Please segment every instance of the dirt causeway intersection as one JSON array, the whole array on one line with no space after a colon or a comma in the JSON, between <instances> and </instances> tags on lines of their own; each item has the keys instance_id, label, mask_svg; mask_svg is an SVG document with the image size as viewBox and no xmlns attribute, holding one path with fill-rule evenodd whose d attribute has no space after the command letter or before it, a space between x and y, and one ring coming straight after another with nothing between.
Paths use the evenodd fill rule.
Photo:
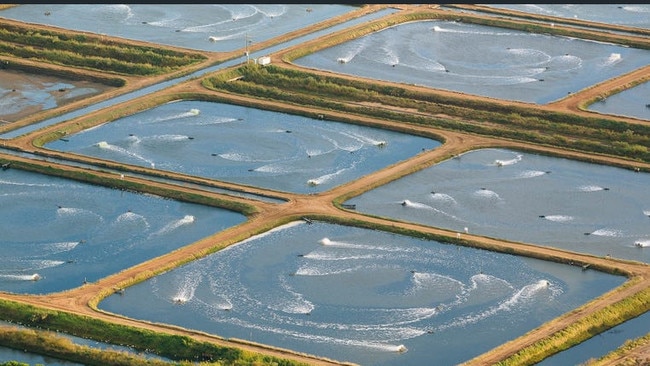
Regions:
<instances>
[{"instance_id":1,"label":"dirt causeway intersection","mask_svg":"<svg viewBox=\"0 0 650 366\"><path fill-rule=\"evenodd\" d=\"M64 312L71 312L111 322L165 333L186 335L195 339L317 365L337 365L341 362L239 340L235 340L169 325L137 320L98 310L90 304L97 303L99 297L133 280L164 269L168 269L216 246L226 246L288 221L307 217L316 219L332 217L363 222L380 227L389 227L397 224L390 220L363 215L353 210L340 208L336 203L343 197L355 196L378 186L468 151L486 147L499 147L588 161L631 169L650 171L650 164L611 156L590 154L558 148L415 125L406 127L414 134L434 136L442 142L441 146L324 192L306 195L283 192L268 192L262 189L206 179L173 172L166 172L167 176L178 181L207 182L225 188L257 194L266 194L285 199L286 203L271 203L197 189L189 185L177 185L125 174L124 181L145 184L152 188L168 189L247 204L257 209L247 221L171 252L93 282L84 284L69 291L44 295L24 295L0 292L0 298ZM466 234L460 244L545 259L551 258L562 263L589 264L591 268L625 274L628 278L626 284L521 336L469 361L465 365L493 365L513 355L518 351L556 333L596 312L650 288L650 268L647 264L607 257L602 257L516 242ZM201 84L201 79L191 79L147 96L122 103L14 138L0 141L0 146L14 150L81 162L102 167L115 167L116 163L95 158L52 151L36 146L33 141L38 137L80 122L113 113L117 115L125 108L143 103L144 99L203 94L216 95L237 104L246 103L250 97L209 90ZM620 88L650 79L650 65L574 93L561 100L545 105L536 105L502 100L493 102L587 116L595 114L580 108L581 103ZM169 75L152 78L129 78L125 87L111 88L91 98L73 101L49 111L28 110L22 115L14 115L16 125L25 125L158 82ZM368 5L322 24L315 24L292 34L256 44L259 49L377 10L390 5ZM115 174L98 169L89 169L23 157L0 150L0 160L52 166L68 171L90 172L109 181L116 180ZM612 365L639 360L650 362L650 342L646 342L607 362ZM457 232L417 224L399 222L399 226L405 229L449 238L454 243ZM358 116L365 124L388 129L405 128L401 122ZM192 66L192 70L236 57L239 51L225 54L205 52L207 60L199 65ZM347 113L308 107L301 108L314 115L327 114L329 119L349 117ZM254 99L255 105L296 109L301 107L273 100ZM290 50L271 55L273 63L288 68L300 68L283 60L282 55ZM402 12L416 12L422 8L414 5L392 5ZM616 120L637 124L645 124L650 122L628 117L611 116ZM157 174L153 169L130 166L132 173ZM401 88L423 89L419 86L399 84ZM10 128L10 124L0 124L0 133ZM436 91L442 94L460 95L450 91ZM65 67L47 64L51 70ZM487 99L464 94L465 98ZM325 71L308 70L315 73L329 73ZM11 21L0 18L0 23Z\"/></svg>"}]
</instances>

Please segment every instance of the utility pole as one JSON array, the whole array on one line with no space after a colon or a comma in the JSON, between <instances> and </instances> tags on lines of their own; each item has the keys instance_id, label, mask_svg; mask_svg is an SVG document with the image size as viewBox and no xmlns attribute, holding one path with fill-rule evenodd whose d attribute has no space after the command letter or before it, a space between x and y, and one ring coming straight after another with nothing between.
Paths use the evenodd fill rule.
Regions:
<instances>
[{"instance_id":1,"label":"utility pole","mask_svg":"<svg viewBox=\"0 0 650 366\"><path fill-rule=\"evenodd\" d=\"M245 38L245 47L246 63L248 64L250 59L249 54L249 43L253 42L252 41L249 36L248 33L246 33Z\"/></svg>"}]
</instances>

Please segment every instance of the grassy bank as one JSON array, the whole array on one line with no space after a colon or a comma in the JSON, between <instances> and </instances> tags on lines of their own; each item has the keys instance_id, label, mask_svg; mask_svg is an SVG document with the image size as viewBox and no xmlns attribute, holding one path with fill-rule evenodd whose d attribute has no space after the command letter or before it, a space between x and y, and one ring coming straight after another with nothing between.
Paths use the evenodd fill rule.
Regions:
<instances>
[{"instance_id":1,"label":"grassy bank","mask_svg":"<svg viewBox=\"0 0 650 366\"><path fill-rule=\"evenodd\" d=\"M233 71L229 71L228 78L216 76L204 79L203 85L210 89L219 90L266 99L280 100L296 107L311 106L350 114L350 118L342 122L357 123L353 115L360 115L412 124L534 143L577 151L615 156L650 163L650 125L632 124L605 117L584 117L571 114L508 106L485 100L473 100L458 96L449 96L426 90L414 91L397 86L380 84L347 78L295 70L272 65L265 67L250 64L239 68L237 72L241 79L232 82Z\"/></svg>"},{"instance_id":2,"label":"grassy bank","mask_svg":"<svg viewBox=\"0 0 650 366\"><path fill-rule=\"evenodd\" d=\"M641 354L634 354L633 352L634 348L650 345L650 332L646 335L635 339L629 339L620 347L606 355L598 359L590 359L585 362L583 366L592 366L611 365L613 361L619 366L631 366L646 365L650 364L650 356L645 356ZM622 358L629 354L632 354L624 359Z\"/></svg>"},{"instance_id":3,"label":"grassy bank","mask_svg":"<svg viewBox=\"0 0 650 366\"><path fill-rule=\"evenodd\" d=\"M65 178L105 187L138 193L146 193L181 201L186 202L221 208L240 213L246 216L254 215L257 211L256 207L244 203L197 194L174 189L155 186L146 183L132 182L128 180L124 180L116 175L114 179L98 175L85 170L68 169L60 168L50 164L45 165L18 160L11 161L0 159L0 164L10 163L12 168L20 169L47 175Z\"/></svg>"},{"instance_id":4,"label":"grassy bank","mask_svg":"<svg viewBox=\"0 0 650 366\"><path fill-rule=\"evenodd\" d=\"M146 359L135 354L111 349L102 350L73 343L70 339L61 336L55 332L7 326L0 326L0 342L3 346L22 351L27 350L38 350L38 353L44 356L74 362L81 363L85 365L104 365L108 366L119 365L146 366L167 366L173 363L155 359ZM176 365L190 365L193 363L187 362L175 362Z\"/></svg>"},{"instance_id":5,"label":"grassy bank","mask_svg":"<svg viewBox=\"0 0 650 366\"><path fill-rule=\"evenodd\" d=\"M650 310L650 287L630 297L626 298L599 311L593 313L580 320L569 325L562 330L549 337L542 339L530 346L522 349L514 355L497 364L500 366L519 365L532 365L556 353L563 351L628 320L640 315Z\"/></svg>"},{"instance_id":6,"label":"grassy bank","mask_svg":"<svg viewBox=\"0 0 650 366\"><path fill-rule=\"evenodd\" d=\"M168 73L205 60L205 56L199 53L185 52L115 41L103 37L77 32L68 31L64 32L24 25L6 23L0 22L0 56L5 55L60 65L75 67L117 74L143 76L150 76Z\"/></svg>"},{"instance_id":7,"label":"grassy bank","mask_svg":"<svg viewBox=\"0 0 650 366\"><path fill-rule=\"evenodd\" d=\"M70 69L58 68L51 68L47 67L47 64L29 64L18 60L16 61L7 61L3 64L0 64L0 69L10 70L14 70L32 74L45 74L45 75L65 78L70 80L81 81L89 81L103 84L107 86L116 87L122 87L126 85L126 80L119 77L113 77L97 73L85 72L81 72Z\"/></svg>"},{"instance_id":8,"label":"grassy bank","mask_svg":"<svg viewBox=\"0 0 650 366\"><path fill-rule=\"evenodd\" d=\"M195 341L190 337L160 333L106 322L93 318L52 310L46 310L0 299L0 319L36 329L63 332L76 336L112 344L130 347L138 351L154 354L176 361L197 362L210 362L220 365L303 365L292 361L253 353L233 347L222 347L211 343ZM27 349L32 352L91 365L150 365L150 363L130 363L137 361L129 355L121 352L108 353L109 360L100 352L78 347L48 333L36 332L9 332L1 331L0 336L0 345L21 349Z\"/></svg>"}]
</instances>

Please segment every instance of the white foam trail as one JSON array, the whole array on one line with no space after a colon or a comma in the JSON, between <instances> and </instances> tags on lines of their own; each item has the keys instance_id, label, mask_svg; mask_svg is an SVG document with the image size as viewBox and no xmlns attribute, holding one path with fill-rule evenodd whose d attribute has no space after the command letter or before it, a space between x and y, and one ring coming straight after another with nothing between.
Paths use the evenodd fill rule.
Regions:
<instances>
[{"instance_id":1,"label":"white foam trail","mask_svg":"<svg viewBox=\"0 0 650 366\"><path fill-rule=\"evenodd\" d=\"M176 17L168 19L163 19L156 21L150 21L146 23L150 25L162 27L171 27L180 17L181 16L176 16Z\"/></svg>"},{"instance_id":2,"label":"white foam trail","mask_svg":"<svg viewBox=\"0 0 650 366\"><path fill-rule=\"evenodd\" d=\"M218 154L218 156L224 159L232 161L251 162L255 161L255 160L248 156L240 153L230 152L232 153L226 153Z\"/></svg>"},{"instance_id":3,"label":"white foam trail","mask_svg":"<svg viewBox=\"0 0 650 366\"><path fill-rule=\"evenodd\" d=\"M132 144L137 144L141 142L141 139L138 137L134 135L131 135L127 137L127 141L128 141Z\"/></svg>"},{"instance_id":4,"label":"white foam trail","mask_svg":"<svg viewBox=\"0 0 650 366\"><path fill-rule=\"evenodd\" d=\"M544 52L536 49L516 48L508 48L508 53L515 56L524 61L528 61L527 64L530 65L541 65L551 60L551 56ZM541 71L545 70L543 67Z\"/></svg>"},{"instance_id":5,"label":"white foam trail","mask_svg":"<svg viewBox=\"0 0 650 366\"><path fill-rule=\"evenodd\" d=\"M638 247L643 248L650 247L650 239L646 240L638 240L634 242L634 245Z\"/></svg>"},{"instance_id":6,"label":"white foam trail","mask_svg":"<svg viewBox=\"0 0 650 366\"><path fill-rule=\"evenodd\" d=\"M164 235L175 230L180 227L186 225L188 225L194 222L195 218L194 216L190 215L185 215L183 218L176 220L173 221L164 226L164 227L152 235Z\"/></svg>"},{"instance_id":7,"label":"white foam trail","mask_svg":"<svg viewBox=\"0 0 650 366\"><path fill-rule=\"evenodd\" d=\"M509 289L513 289L512 285L507 281L503 279L490 275L479 273L481 274L474 275L470 278L471 286L464 291L468 294L473 291L479 288L479 286L489 287L490 286L494 286L501 287Z\"/></svg>"},{"instance_id":8,"label":"white foam trail","mask_svg":"<svg viewBox=\"0 0 650 366\"><path fill-rule=\"evenodd\" d=\"M406 199L402 201L402 206L419 209L431 210L435 210L434 209L433 207L426 204L417 202L413 202L407 199Z\"/></svg>"},{"instance_id":9,"label":"white foam trail","mask_svg":"<svg viewBox=\"0 0 650 366\"><path fill-rule=\"evenodd\" d=\"M473 194L479 197L494 199L500 199L500 197L496 192L486 189L480 189L476 191Z\"/></svg>"},{"instance_id":10,"label":"white foam trail","mask_svg":"<svg viewBox=\"0 0 650 366\"><path fill-rule=\"evenodd\" d=\"M367 144L377 146L384 146L386 145L386 141L382 140L378 140L373 138L369 136L361 135L356 133L350 132L339 132L344 135L352 138L364 144Z\"/></svg>"},{"instance_id":11,"label":"white foam trail","mask_svg":"<svg viewBox=\"0 0 650 366\"><path fill-rule=\"evenodd\" d=\"M507 36L513 35L516 33L504 32L479 31L456 30L447 28L445 28L438 26L434 26L431 31L445 33L473 34L484 35Z\"/></svg>"},{"instance_id":12,"label":"white foam trail","mask_svg":"<svg viewBox=\"0 0 650 366\"><path fill-rule=\"evenodd\" d=\"M124 18L124 20L127 20L134 16L134 14L130 6L123 4L116 4L114 5L106 5L105 7L108 12L116 14L123 14Z\"/></svg>"},{"instance_id":13,"label":"white foam trail","mask_svg":"<svg viewBox=\"0 0 650 366\"><path fill-rule=\"evenodd\" d=\"M650 217L650 210L645 210L644 209L643 214Z\"/></svg>"},{"instance_id":14,"label":"white foam trail","mask_svg":"<svg viewBox=\"0 0 650 366\"><path fill-rule=\"evenodd\" d=\"M156 135L145 138L146 140L155 141L179 141L190 140L189 136L185 135L171 134L166 134L162 135Z\"/></svg>"},{"instance_id":15,"label":"white foam trail","mask_svg":"<svg viewBox=\"0 0 650 366\"><path fill-rule=\"evenodd\" d=\"M546 172L542 171L526 171L519 174L519 178L531 178L540 176L546 174Z\"/></svg>"},{"instance_id":16,"label":"white foam trail","mask_svg":"<svg viewBox=\"0 0 650 366\"><path fill-rule=\"evenodd\" d=\"M148 163L153 166L154 162L141 156L135 153L129 151L121 147L107 143L106 141L102 141L96 144L99 148L109 150L115 152L132 157L137 159Z\"/></svg>"},{"instance_id":17,"label":"white foam trail","mask_svg":"<svg viewBox=\"0 0 650 366\"><path fill-rule=\"evenodd\" d=\"M323 150L308 149L307 148L306 153L309 157L313 157L327 154L331 152L336 150L337 149Z\"/></svg>"},{"instance_id":18,"label":"white foam trail","mask_svg":"<svg viewBox=\"0 0 650 366\"><path fill-rule=\"evenodd\" d=\"M517 155L515 158L507 160L498 160L500 159L495 160L493 164L491 165L500 166L506 166L515 164L522 160L523 156L524 155Z\"/></svg>"},{"instance_id":19,"label":"white foam trail","mask_svg":"<svg viewBox=\"0 0 650 366\"><path fill-rule=\"evenodd\" d=\"M257 11L263 14L267 17L272 18L281 16L285 14L287 10L286 6L282 5L264 5L258 4L258 5L254 7L258 10Z\"/></svg>"},{"instance_id":20,"label":"white foam trail","mask_svg":"<svg viewBox=\"0 0 650 366\"><path fill-rule=\"evenodd\" d=\"M442 330L454 327L459 327L476 323L500 312L513 310L512 309L516 306L531 300L537 294L550 288L551 285L549 281L545 280L540 280L532 284L525 286L515 293L508 299L495 306L477 314L472 314L458 319L454 319L452 322L439 326L436 330ZM560 290L551 289L551 296L553 296Z\"/></svg>"},{"instance_id":21,"label":"white foam trail","mask_svg":"<svg viewBox=\"0 0 650 366\"><path fill-rule=\"evenodd\" d=\"M270 332L300 339L306 339L312 342L343 345L347 346L368 348L380 351L389 352L398 352L400 353L407 352L407 348L401 344L390 344L385 342L368 340L370 341L352 339L336 338L334 337L302 333L281 328L260 325L255 323L247 322L240 319L232 319L230 322L239 326L259 330L266 332ZM425 332L421 331L414 336L423 334Z\"/></svg>"},{"instance_id":22,"label":"white foam trail","mask_svg":"<svg viewBox=\"0 0 650 366\"><path fill-rule=\"evenodd\" d=\"M524 4L526 5L521 5L525 8L529 8L531 12L536 13L547 14L557 16L562 16L562 14L558 12L551 9L547 9L543 7L537 5L529 4Z\"/></svg>"},{"instance_id":23,"label":"white foam trail","mask_svg":"<svg viewBox=\"0 0 650 366\"><path fill-rule=\"evenodd\" d=\"M445 66L441 64L437 61L421 56L421 58L416 60L417 61L413 64L402 62L400 67L405 67L414 69L418 71L422 70L426 71L435 72L441 72L447 70Z\"/></svg>"},{"instance_id":24,"label":"white foam trail","mask_svg":"<svg viewBox=\"0 0 650 366\"><path fill-rule=\"evenodd\" d=\"M306 182L310 186L317 186L328 182L333 179L337 176L341 174L350 169L351 168L344 168L340 169L335 172L323 175L317 178L311 179Z\"/></svg>"},{"instance_id":25,"label":"white foam trail","mask_svg":"<svg viewBox=\"0 0 650 366\"><path fill-rule=\"evenodd\" d=\"M392 47L384 46L380 47L384 53L385 58L384 59L385 63L391 65L395 65L399 63L399 56L397 55Z\"/></svg>"},{"instance_id":26,"label":"white foam trail","mask_svg":"<svg viewBox=\"0 0 650 366\"><path fill-rule=\"evenodd\" d=\"M528 76L507 76L491 75L487 76L477 75L461 75L462 78L468 79L472 79L474 83L482 85L513 85L537 82L540 81L536 78ZM500 164L498 160L495 164L496 165Z\"/></svg>"},{"instance_id":27,"label":"white foam trail","mask_svg":"<svg viewBox=\"0 0 650 366\"><path fill-rule=\"evenodd\" d=\"M364 145L362 141L361 143L354 145L344 146L337 141L327 136L323 136L323 138L327 140L334 146L338 149L350 152L354 152L360 150ZM361 142L357 139L354 139L358 142ZM342 133L340 133L344 135L346 134Z\"/></svg>"},{"instance_id":28,"label":"white foam trail","mask_svg":"<svg viewBox=\"0 0 650 366\"><path fill-rule=\"evenodd\" d=\"M342 63L347 63L349 62L361 52L365 49L366 45L365 39L362 40L364 41L349 44L352 48L347 51L344 55L338 58L337 57L337 62Z\"/></svg>"},{"instance_id":29,"label":"white foam trail","mask_svg":"<svg viewBox=\"0 0 650 366\"><path fill-rule=\"evenodd\" d=\"M348 309L356 323L328 323L307 321L303 324L323 329L328 329L340 331L368 332L376 339L393 339L398 338L400 339L416 337L425 333L423 330L411 327L403 327L406 325L416 323L430 318L438 314L438 310L434 308L422 307L417 308L378 308L370 309L368 308Z\"/></svg>"},{"instance_id":30,"label":"white foam trail","mask_svg":"<svg viewBox=\"0 0 650 366\"><path fill-rule=\"evenodd\" d=\"M398 252L411 252L411 249L399 247L395 247L375 245L353 243L338 241L331 240L326 237L317 242L323 245L330 247L335 247L349 249L353 249L375 251ZM318 255L311 253L304 256L307 257L311 254L313 254L315 260Z\"/></svg>"},{"instance_id":31,"label":"white foam trail","mask_svg":"<svg viewBox=\"0 0 650 366\"><path fill-rule=\"evenodd\" d=\"M220 302L214 304L216 305L218 309L223 310L232 310L233 306L233 304L230 300L226 298L222 298Z\"/></svg>"},{"instance_id":32,"label":"white foam trail","mask_svg":"<svg viewBox=\"0 0 650 366\"><path fill-rule=\"evenodd\" d=\"M533 297L537 293L543 290L548 288L550 286L550 282L546 280L540 280L535 283L530 285L525 286L520 290L514 294L511 298L499 305L498 310L504 309L506 310L510 310L516 305Z\"/></svg>"},{"instance_id":33,"label":"white foam trail","mask_svg":"<svg viewBox=\"0 0 650 366\"><path fill-rule=\"evenodd\" d=\"M199 284L201 280L201 275L191 275L185 277L181 282L177 293L173 296L172 301L176 303L184 303L190 301L194 297L195 291Z\"/></svg>"},{"instance_id":34,"label":"white foam trail","mask_svg":"<svg viewBox=\"0 0 650 366\"><path fill-rule=\"evenodd\" d=\"M308 340L314 342L330 344L338 344L353 347L362 347L384 352L406 352L407 348L400 344L392 344L387 342L402 339L413 338L426 333L422 330L410 328L388 329L373 327L366 332L356 332L352 335L353 339L301 333L284 329L268 329L271 327L259 327L265 330Z\"/></svg>"},{"instance_id":35,"label":"white foam trail","mask_svg":"<svg viewBox=\"0 0 650 366\"><path fill-rule=\"evenodd\" d=\"M0 278L8 280L21 281L37 281L43 278L38 274L36 273L29 275L0 275Z\"/></svg>"},{"instance_id":36,"label":"white foam trail","mask_svg":"<svg viewBox=\"0 0 650 366\"><path fill-rule=\"evenodd\" d=\"M22 267L21 270L39 270L58 266L65 263L64 261L56 260L43 260L39 259L37 260L20 260L18 264Z\"/></svg>"},{"instance_id":37,"label":"white foam trail","mask_svg":"<svg viewBox=\"0 0 650 366\"><path fill-rule=\"evenodd\" d=\"M291 314L307 314L312 312L315 307L313 303L307 300L300 294L292 290L288 284L287 285L286 280L284 277L280 279L280 284L285 293L289 294L290 299L283 299L276 303L269 306L271 309Z\"/></svg>"},{"instance_id":38,"label":"white foam trail","mask_svg":"<svg viewBox=\"0 0 650 366\"><path fill-rule=\"evenodd\" d=\"M116 222L115 220L114 225L121 224L136 223L141 222L147 228L149 228L149 224L145 217L141 215L129 211L125 213L124 213L117 217Z\"/></svg>"},{"instance_id":39,"label":"white foam trail","mask_svg":"<svg viewBox=\"0 0 650 366\"><path fill-rule=\"evenodd\" d=\"M336 245L328 238L322 238L319 242L320 244L325 245ZM342 246L347 247L348 244L346 243L342 243L338 245L344 245Z\"/></svg>"},{"instance_id":40,"label":"white foam trail","mask_svg":"<svg viewBox=\"0 0 650 366\"><path fill-rule=\"evenodd\" d=\"M62 217L74 217L82 215L86 215L96 217L98 220L103 221L103 217L90 210L80 208L64 207L59 207L56 212L57 212L57 216Z\"/></svg>"},{"instance_id":41,"label":"white foam trail","mask_svg":"<svg viewBox=\"0 0 650 366\"><path fill-rule=\"evenodd\" d=\"M359 266L349 267L341 269L336 270L328 268L320 268L312 266L303 266L296 271L294 275L301 276L327 276L353 272L360 270L365 267Z\"/></svg>"},{"instance_id":42,"label":"white foam trail","mask_svg":"<svg viewBox=\"0 0 650 366\"><path fill-rule=\"evenodd\" d=\"M293 173L298 172L305 171L300 169L296 169L293 165L286 162L281 162L277 163L273 163L262 166L254 169L254 171L259 172L277 174Z\"/></svg>"},{"instance_id":43,"label":"white foam trail","mask_svg":"<svg viewBox=\"0 0 650 366\"><path fill-rule=\"evenodd\" d=\"M250 5L241 5L243 6L236 8L238 9L230 10L232 15L232 20L237 20L245 18L251 17L258 13L258 9L254 6Z\"/></svg>"},{"instance_id":44,"label":"white foam trail","mask_svg":"<svg viewBox=\"0 0 650 366\"><path fill-rule=\"evenodd\" d=\"M213 23L206 24L202 25L187 27L186 27L181 30L182 32L201 33L206 33L220 25L231 21L229 18L228 20L224 20ZM214 38L218 38L216 37L210 37L211 39ZM227 37L223 37L220 39L224 39ZM217 40L221 40L219 39L215 39L215 41Z\"/></svg>"},{"instance_id":45,"label":"white foam trail","mask_svg":"<svg viewBox=\"0 0 650 366\"><path fill-rule=\"evenodd\" d=\"M435 273L423 273L417 272L413 274L412 280L414 285L413 287L413 291L429 290L434 288L438 291L443 291L446 293L455 293L459 289L463 287L463 283L453 278Z\"/></svg>"},{"instance_id":46,"label":"white foam trail","mask_svg":"<svg viewBox=\"0 0 650 366\"><path fill-rule=\"evenodd\" d=\"M68 185L48 184L40 183L34 183L16 182L4 180L0 180L0 184L11 185L19 186L32 187L55 187L59 188L64 187L71 187Z\"/></svg>"},{"instance_id":47,"label":"white foam trail","mask_svg":"<svg viewBox=\"0 0 650 366\"><path fill-rule=\"evenodd\" d=\"M576 56L571 55L567 55L559 56L552 57L552 58L548 65L553 70L571 71L577 69L581 68L582 64L582 59Z\"/></svg>"},{"instance_id":48,"label":"white foam trail","mask_svg":"<svg viewBox=\"0 0 650 366\"><path fill-rule=\"evenodd\" d=\"M46 246L46 248L42 248L44 252L46 249L49 254L55 254L65 252L72 250L78 245L81 243L77 241L75 242L59 242L51 243Z\"/></svg>"},{"instance_id":49,"label":"white foam trail","mask_svg":"<svg viewBox=\"0 0 650 366\"><path fill-rule=\"evenodd\" d=\"M348 255L333 253L310 253L302 257L313 260L332 261L338 261L366 259L376 259L379 257L376 255L367 254L365 255Z\"/></svg>"},{"instance_id":50,"label":"white foam trail","mask_svg":"<svg viewBox=\"0 0 650 366\"><path fill-rule=\"evenodd\" d=\"M429 210L433 211L442 215L458 221L464 221L462 220L456 216L445 212L429 205L423 203L417 202L413 202L407 199L401 202L402 206L407 207L418 209ZM452 201L454 202L456 201L452 198Z\"/></svg>"},{"instance_id":51,"label":"white foam trail","mask_svg":"<svg viewBox=\"0 0 650 366\"><path fill-rule=\"evenodd\" d=\"M591 233L591 235L601 236L608 237L618 237L622 234L620 230L613 229L607 228L602 228L604 229L599 229Z\"/></svg>"},{"instance_id":52,"label":"white foam trail","mask_svg":"<svg viewBox=\"0 0 650 366\"><path fill-rule=\"evenodd\" d=\"M229 36L211 36L208 38L210 42L216 42L232 38ZM183 30L189 31L193 31L187 28ZM210 25L215 25L218 23L214 23ZM222 23L221 21L220 23Z\"/></svg>"},{"instance_id":53,"label":"white foam trail","mask_svg":"<svg viewBox=\"0 0 650 366\"><path fill-rule=\"evenodd\" d=\"M585 192L591 192L604 190L604 188L596 185L586 185L578 187L579 190Z\"/></svg>"},{"instance_id":54,"label":"white foam trail","mask_svg":"<svg viewBox=\"0 0 650 366\"><path fill-rule=\"evenodd\" d=\"M457 202L453 197L447 194L441 193L439 193L435 192L437 193L432 193L431 198L435 200L452 202L452 203L456 204Z\"/></svg>"},{"instance_id":55,"label":"white foam trail","mask_svg":"<svg viewBox=\"0 0 650 366\"><path fill-rule=\"evenodd\" d=\"M160 122L161 121L166 121L176 119L186 118L196 116L200 114L200 110L198 109L190 109L189 111L173 115L170 116L157 118L156 121Z\"/></svg>"},{"instance_id":56,"label":"white foam trail","mask_svg":"<svg viewBox=\"0 0 650 366\"><path fill-rule=\"evenodd\" d=\"M326 237L319 240L319 243L325 246L353 249L358 249L373 250L382 249L381 247L362 244L358 244L339 241L333 241Z\"/></svg>"},{"instance_id":57,"label":"white foam trail","mask_svg":"<svg viewBox=\"0 0 650 366\"><path fill-rule=\"evenodd\" d=\"M623 6L623 9L627 11L639 13L646 13L650 12L650 8L648 8L641 6Z\"/></svg>"},{"instance_id":58,"label":"white foam trail","mask_svg":"<svg viewBox=\"0 0 650 366\"><path fill-rule=\"evenodd\" d=\"M565 222L572 221L574 218L572 216L566 215L547 215L543 217L547 220L555 222Z\"/></svg>"},{"instance_id":59,"label":"white foam trail","mask_svg":"<svg viewBox=\"0 0 650 366\"><path fill-rule=\"evenodd\" d=\"M622 58L620 53L611 53L608 58L604 61L603 60L602 66L611 66L616 64L622 61Z\"/></svg>"},{"instance_id":60,"label":"white foam trail","mask_svg":"<svg viewBox=\"0 0 650 366\"><path fill-rule=\"evenodd\" d=\"M242 121L242 119L229 117L215 117L217 118L212 118L208 120L203 119L199 120L196 121L191 124L195 125L207 125L222 124L234 122L238 121Z\"/></svg>"}]
</instances>

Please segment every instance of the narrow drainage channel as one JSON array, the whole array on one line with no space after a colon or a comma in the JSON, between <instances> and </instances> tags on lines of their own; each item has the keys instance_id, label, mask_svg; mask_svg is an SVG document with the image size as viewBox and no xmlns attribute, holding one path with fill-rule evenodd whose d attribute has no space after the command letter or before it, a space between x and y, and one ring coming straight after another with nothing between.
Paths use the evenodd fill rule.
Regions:
<instances>
[{"instance_id":1,"label":"narrow drainage channel","mask_svg":"<svg viewBox=\"0 0 650 366\"><path fill-rule=\"evenodd\" d=\"M256 200L271 203L283 203L288 202L284 199L270 196L244 192L211 186L206 184L192 183L169 178L165 178L130 172L127 175L153 181L172 184L182 186L190 187L210 192ZM23 152L18 152L8 149L0 148L0 152L7 154L30 159L56 163L65 165L78 167L95 171L103 171L113 173L117 175L124 174L124 172L117 170L104 167L101 168L88 164L61 159L38 156L34 154Z\"/></svg>"}]
</instances>

